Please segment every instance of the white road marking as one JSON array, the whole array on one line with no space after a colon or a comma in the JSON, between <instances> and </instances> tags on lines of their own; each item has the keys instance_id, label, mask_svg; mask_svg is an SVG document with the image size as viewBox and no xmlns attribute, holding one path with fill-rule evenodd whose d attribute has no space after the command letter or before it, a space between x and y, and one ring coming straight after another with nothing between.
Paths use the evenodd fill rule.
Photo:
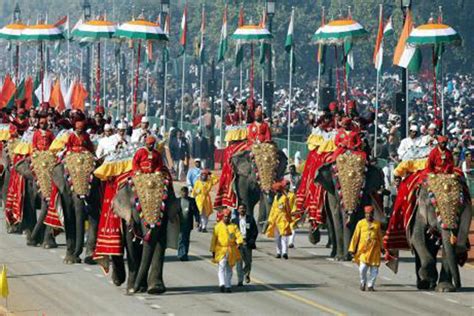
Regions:
<instances>
[{"instance_id":1,"label":"white road marking","mask_svg":"<svg viewBox=\"0 0 474 316\"><path fill-rule=\"evenodd\" d=\"M459 304L459 301L452 299L447 298L446 301L453 303Z\"/></svg>"},{"instance_id":2,"label":"white road marking","mask_svg":"<svg viewBox=\"0 0 474 316\"><path fill-rule=\"evenodd\" d=\"M349 268L353 268L354 266L355 265L345 262L343 262L342 265Z\"/></svg>"},{"instance_id":3,"label":"white road marking","mask_svg":"<svg viewBox=\"0 0 474 316\"><path fill-rule=\"evenodd\" d=\"M61 255L60 258L64 260L65 259L65 255Z\"/></svg>"},{"instance_id":4,"label":"white road marking","mask_svg":"<svg viewBox=\"0 0 474 316\"><path fill-rule=\"evenodd\" d=\"M433 293L424 291L425 292L420 292L422 293L430 296L434 296L434 294Z\"/></svg>"},{"instance_id":5,"label":"white road marking","mask_svg":"<svg viewBox=\"0 0 474 316\"><path fill-rule=\"evenodd\" d=\"M88 271L88 272L92 271L91 268L85 267L83 269L84 271Z\"/></svg>"},{"instance_id":6,"label":"white road marking","mask_svg":"<svg viewBox=\"0 0 474 316\"><path fill-rule=\"evenodd\" d=\"M114 284L113 281L109 280L108 283L112 285Z\"/></svg>"},{"instance_id":7,"label":"white road marking","mask_svg":"<svg viewBox=\"0 0 474 316\"><path fill-rule=\"evenodd\" d=\"M145 300L145 297L143 296L136 296L137 299L141 301Z\"/></svg>"},{"instance_id":8,"label":"white road marking","mask_svg":"<svg viewBox=\"0 0 474 316\"><path fill-rule=\"evenodd\" d=\"M388 281L391 281L393 279L383 276L381 278Z\"/></svg>"},{"instance_id":9,"label":"white road marking","mask_svg":"<svg viewBox=\"0 0 474 316\"><path fill-rule=\"evenodd\" d=\"M161 309L161 306L160 306L156 304L154 304L150 305L151 308L156 309Z\"/></svg>"},{"instance_id":10,"label":"white road marking","mask_svg":"<svg viewBox=\"0 0 474 316\"><path fill-rule=\"evenodd\" d=\"M49 252L52 253L56 253L56 250L54 249L50 249Z\"/></svg>"},{"instance_id":11,"label":"white road marking","mask_svg":"<svg viewBox=\"0 0 474 316\"><path fill-rule=\"evenodd\" d=\"M99 278L103 278L105 277L101 274L93 274L97 277Z\"/></svg>"}]
</instances>

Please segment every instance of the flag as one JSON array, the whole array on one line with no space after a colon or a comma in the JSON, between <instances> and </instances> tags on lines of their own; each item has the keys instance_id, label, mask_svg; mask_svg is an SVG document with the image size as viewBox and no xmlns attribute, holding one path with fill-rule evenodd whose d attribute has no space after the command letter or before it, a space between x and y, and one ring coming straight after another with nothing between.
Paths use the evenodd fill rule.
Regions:
<instances>
[{"instance_id":1,"label":"flag","mask_svg":"<svg viewBox=\"0 0 474 316\"><path fill-rule=\"evenodd\" d=\"M16 91L16 86L11 77L8 73L4 80L3 86L1 91L0 100L0 109L5 107L10 101L13 98Z\"/></svg>"},{"instance_id":2,"label":"flag","mask_svg":"<svg viewBox=\"0 0 474 316\"><path fill-rule=\"evenodd\" d=\"M51 78L49 73L45 73L42 84L41 82L34 93L40 102L49 102L50 99L52 86L51 85ZM42 90L42 86L44 87ZM42 99L42 95L43 93L43 97Z\"/></svg>"},{"instance_id":3,"label":"flag","mask_svg":"<svg viewBox=\"0 0 474 316\"><path fill-rule=\"evenodd\" d=\"M179 56L183 55L185 53L187 41L187 2L184 9L182 18L181 23L180 39L181 51L179 54Z\"/></svg>"},{"instance_id":4,"label":"flag","mask_svg":"<svg viewBox=\"0 0 474 316\"><path fill-rule=\"evenodd\" d=\"M61 84L59 79L56 79L56 80L52 88L49 102L51 106L57 110L60 113L66 109L65 103L61 89Z\"/></svg>"},{"instance_id":5,"label":"flag","mask_svg":"<svg viewBox=\"0 0 474 316\"><path fill-rule=\"evenodd\" d=\"M267 53L268 55L270 48L271 50L271 45L263 41L262 41L260 45L260 58L259 60L260 64L264 64L266 59ZM266 10L263 11L262 19L260 22L260 26L264 28L266 28L267 18Z\"/></svg>"},{"instance_id":6,"label":"flag","mask_svg":"<svg viewBox=\"0 0 474 316\"><path fill-rule=\"evenodd\" d=\"M205 7L203 4L202 6L201 26L200 31L199 50L199 61L201 65L205 64L205 58L206 60L205 53Z\"/></svg>"},{"instance_id":7,"label":"flag","mask_svg":"<svg viewBox=\"0 0 474 316\"><path fill-rule=\"evenodd\" d=\"M170 32L171 18L169 13L166 17L166 18L164 26L164 32L169 38ZM165 45L164 48L163 53L164 53L163 57L165 62L168 62L170 58L169 59L170 54L169 53L169 49L167 45Z\"/></svg>"},{"instance_id":8,"label":"flag","mask_svg":"<svg viewBox=\"0 0 474 316\"><path fill-rule=\"evenodd\" d=\"M344 42L344 50L346 73L346 78L348 78L350 73L354 68L353 46L353 43L351 39L346 39Z\"/></svg>"},{"instance_id":9,"label":"flag","mask_svg":"<svg viewBox=\"0 0 474 316\"><path fill-rule=\"evenodd\" d=\"M289 25L285 42L285 48L286 52L290 54L290 62L292 69L291 68L292 73L294 73L296 68L295 66L295 62L294 41L294 8L292 11Z\"/></svg>"},{"instance_id":10,"label":"flag","mask_svg":"<svg viewBox=\"0 0 474 316\"><path fill-rule=\"evenodd\" d=\"M69 35L64 33L68 33L69 25L68 16L65 16L62 18L57 22L53 25L56 27L63 33L63 36L67 39L65 40L69 40ZM56 53L59 53L61 41L56 41L54 47Z\"/></svg>"},{"instance_id":11,"label":"flag","mask_svg":"<svg viewBox=\"0 0 474 316\"><path fill-rule=\"evenodd\" d=\"M218 54L218 62L224 61L225 59L225 53L227 52L228 46L227 24L227 8L228 10L227 3L224 9L223 20L221 31Z\"/></svg>"},{"instance_id":12,"label":"flag","mask_svg":"<svg viewBox=\"0 0 474 316\"><path fill-rule=\"evenodd\" d=\"M373 57L373 61L376 69L379 73L381 71L383 62L383 40L384 34L383 17L383 13L382 4L381 6L379 16L379 21L378 32L377 34L375 47Z\"/></svg>"},{"instance_id":13,"label":"flag","mask_svg":"<svg viewBox=\"0 0 474 316\"><path fill-rule=\"evenodd\" d=\"M80 81L75 81L73 89L71 95L71 107L72 109L84 111L85 107L85 102L88 96L88 93Z\"/></svg>"},{"instance_id":14,"label":"flag","mask_svg":"<svg viewBox=\"0 0 474 316\"><path fill-rule=\"evenodd\" d=\"M22 83L18 89L17 96L18 99L26 101L25 102L25 107L26 109L30 109L33 105L33 80L31 76L28 76Z\"/></svg>"},{"instance_id":15,"label":"flag","mask_svg":"<svg viewBox=\"0 0 474 316\"><path fill-rule=\"evenodd\" d=\"M64 101L66 109L71 109L71 101L73 90L75 86L75 82L73 79L70 83L69 87L65 95ZM65 91L64 89L63 91Z\"/></svg>"},{"instance_id":16,"label":"flag","mask_svg":"<svg viewBox=\"0 0 474 316\"><path fill-rule=\"evenodd\" d=\"M411 32L414 27L413 23L412 14L410 10L408 10L405 23L397 45L395 51L394 57L393 64L403 68L407 68L413 72L418 72L421 67L422 61L421 55L421 51L416 47L407 44L406 42Z\"/></svg>"},{"instance_id":17,"label":"flag","mask_svg":"<svg viewBox=\"0 0 474 316\"><path fill-rule=\"evenodd\" d=\"M435 55L436 75L440 75L442 68L442 56L445 50L444 45L445 44L436 44L434 48Z\"/></svg>"},{"instance_id":18,"label":"flag","mask_svg":"<svg viewBox=\"0 0 474 316\"><path fill-rule=\"evenodd\" d=\"M244 11L243 6L241 6L239 11L238 26L238 27L242 27L245 23L244 16Z\"/></svg>"},{"instance_id":19,"label":"flag","mask_svg":"<svg viewBox=\"0 0 474 316\"><path fill-rule=\"evenodd\" d=\"M321 66L321 74L324 74L325 70L325 60L326 50L326 46L322 44L319 44L318 47L317 61ZM324 8L323 6L322 13L321 22L321 26L322 28L325 24L325 13Z\"/></svg>"},{"instance_id":20,"label":"flag","mask_svg":"<svg viewBox=\"0 0 474 316\"><path fill-rule=\"evenodd\" d=\"M383 32L383 36L385 37L394 34L393 24L392 20L392 16L390 16L387 21L386 23Z\"/></svg>"},{"instance_id":21,"label":"flag","mask_svg":"<svg viewBox=\"0 0 474 316\"><path fill-rule=\"evenodd\" d=\"M7 269L5 265L3 265L2 271L0 277L0 296L4 298L6 298L9 296L9 292L7 276Z\"/></svg>"}]
</instances>

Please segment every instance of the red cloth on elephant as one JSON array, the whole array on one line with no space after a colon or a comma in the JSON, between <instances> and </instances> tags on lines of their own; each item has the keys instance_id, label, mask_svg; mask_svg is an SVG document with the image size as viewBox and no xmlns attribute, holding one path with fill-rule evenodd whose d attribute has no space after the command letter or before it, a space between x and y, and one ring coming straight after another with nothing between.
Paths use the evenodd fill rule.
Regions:
<instances>
[{"instance_id":1,"label":"red cloth on elephant","mask_svg":"<svg viewBox=\"0 0 474 316\"><path fill-rule=\"evenodd\" d=\"M428 158L427 165L428 172L437 174L440 173L453 173L454 167L454 161L452 153L447 149L443 151L438 147L432 149L430 153Z\"/></svg>"},{"instance_id":2,"label":"red cloth on elephant","mask_svg":"<svg viewBox=\"0 0 474 316\"><path fill-rule=\"evenodd\" d=\"M224 160L221 175L219 180L219 184L216 197L214 203L214 208L224 207L237 208L237 198L232 186L234 178L234 175L231 163L231 158L237 153L248 149L248 144L244 141L230 143L225 149L224 152Z\"/></svg>"},{"instance_id":3,"label":"red cloth on elephant","mask_svg":"<svg viewBox=\"0 0 474 316\"><path fill-rule=\"evenodd\" d=\"M89 151L94 154L94 148L93 144L90 139L89 134L85 132L83 132L79 135L75 132L70 134L66 143L66 148L68 152L73 152L77 153L87 151Z\"/></svg>"},{"instance_id":4,"label":"red cloth on elephant","mask_svg":"<svg viewBox=\"0 0 474 316\"><path fill-rule=\"evenodd\" d=\"M254 122L248 126L248 137L247 135L249 147L255 143L261 143L270 142L272 139L270 127L266 122L256 123L258 122Z\"/></svg>"},{"instance_id":5,"label":"red cloth on elephant","mask_svg":"<svg viewBox=\"0 0 474 316\"><path fill-rule=\"evenodd\" d=\"M12 166L10 170L10 177L8 185L6 200L5 205L5 215L7 222L11 225L17 224L22 222L23 216L24 193L25 191L25 181L24 177L19 174L16 170L14 166L19 162L25 158L23 155L13 155L12 162Z\"/></svg>"},{"instance_id":6,"label":"red cloth on elephant","mask_svg":"<svg viewBox=\"0 0 474 316\"><path fill-rule=\"evenodd\" d=\"M42 151L49 150L50 144L54 141L55 137L53 133L49 130L43 130L39 129L41 130L36 130L33 135L32 144L33 149L35 150Z\"/></svg>"},{"instance_id":7,"label":"red cloth on elephant","mask_svg":"<svg viewBox=\"0 0 474 316\"><path fill-rule=\"evenodd\" d=\"M120 217L113 212L113 201L121 184L128 180L130 173L126 173L105 182L105 187L104 196L102 202L102 209L98 227L96 247L94 253L94 257L108 255L123 255L122 230L122 222Z\"/></svg>"},{"instance_id":8,"label":"red cloth on elephant","mask_svg":"<svg viewBox=\"0 0 474 316\"><path fill-rule=\"evenodd\" d=\"M53 182L52 184L52 189L48 206L47 214L45 218L44 223L46 225L54 228L64 230L63 220L60 219L63 218L64 214L62 211L61 201L58 188Z\"/></svg>"},{"instance_id":9,"label":"red cloth on elephant","mask_svg":"<svg viewBox=\"0 0 474 316\"><path fill-rule=\"evenodd\" d=\"M314 150L309 153L302 176L300 185L296 193L296 206L298 211L303 211L308 213L308 219L314 221L319 224L324 224L326 221L326 215L323 210L325 191L322 186L314 182L314 180L317 170L325 163L327 158L331 156L331 153L320 153L316 150Z\"/></svg>"}]
</instances>

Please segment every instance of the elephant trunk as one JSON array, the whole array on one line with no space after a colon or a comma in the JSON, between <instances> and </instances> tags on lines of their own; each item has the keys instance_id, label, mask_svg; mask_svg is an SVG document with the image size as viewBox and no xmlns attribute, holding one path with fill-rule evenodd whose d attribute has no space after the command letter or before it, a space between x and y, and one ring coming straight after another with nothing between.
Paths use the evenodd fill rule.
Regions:
<instances>
[{"instance_id":1,"label":"elephant trunk","mask_svg":"<svg viewBox=\"0 0 474 316\"><path fill-rule=\"evenodd\" d=\"M457 235L453 231L449 230L442 230L442 240L445 256L444 261L445 259L446 266L449 271L449 273L452 277L453 283L456 288L461 288L461 280L457 261L456 246L456 240L452 237Z\"/></svg>"}]
</instances>

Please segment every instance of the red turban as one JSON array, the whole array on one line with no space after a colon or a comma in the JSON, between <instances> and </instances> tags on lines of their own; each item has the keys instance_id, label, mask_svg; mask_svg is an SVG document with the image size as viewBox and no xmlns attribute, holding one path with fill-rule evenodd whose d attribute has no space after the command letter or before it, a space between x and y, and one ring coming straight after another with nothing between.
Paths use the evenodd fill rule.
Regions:
<instances>
[{"instance_id":1,"label":"red turban","mask_svg":"<svg viewBox=\"0 0 474 316\"><path fill-rule=\"evenodd\" d=\"M205 169L201 171L201 174L208 175L212 174L211 173L209 169Z\"/></svg>"},{"instance_id":2,"label":"red turban","mask_svg":"<svg viewBox=\"0 0 474 316\"><path fill-rule=\"evenodd\" d=\"M374 209L372 205L368 205L364 207L364 212L367 213L371 213L375 210Z\"/></svg>"},{"instance_id":3,"label":"red turban","mask_svg":"<svg viewBox=\"0 0 474 316\"><path fill-rule=\"evenodd\" d=\"M337 108L337 102L333 101L331 102L330 102L329 106L329 110L331 111L335 111Z\"/></svg>"},{"instance_id":4,"label":"red turban","mask_svg":"<svg viewBox=\"0 0 474 316\"><path fill-rule=\"evenodd\" d=\"M16 126L12 124L10 124L9 129L10 135L14 135L17 134L17 130L18 131Z\"/></svg>"},{"instance_id":5,"label":"red turban","mask_svg":"<svg viewBox=\"0 0 474 316\"><path fill-rule=\"evenodd\" d=\"M448 142L448 138L445 136L438 136L437 139L438 143L446 143Z\"/></svg>"},{"instance_id":6,"label":"red turban","mask_svg":"<svg viewBox=\"0 0 474 316\"><path fill-rule=\"evenodd\" d=\"M341 124L342 126L346 126L350 125L352 121L351 120L351 119L346 117L341 120Z\"/></svg>"},{"instance_id":7,"label":"red turban","mask_svg":"<svg viewBox=\"0 0 474 316\"><path fill-rule=\"evenodd\" d=\"M42 116L39 120L39 122L40 124L47 123L47 118L43 117Z\"/></svg>"},{"instance_id":8,"label":"red turban","mask_svg":"<svg viewBox=\"0 0 474 316\"><path fill-rule=\"evenodd\" d=\"M227 208L225 209L223 209L222 214L223 212L223 216L231 216L231 210Z\"/></svg>"},{"instance_id":9,"label":"red turban","mask_svg":"<svg viewBox=\"0 0 474 316\"><path fill-rule=\"evenodd\" d=\"M349 100L347 103L347 107L349 110L354 109L356 109L356 101L354 100Z\"/></svg>"},{"instance_id":10,"label":"red turban","mask_svg":"<svg viewBox=\"0 0 474 316\"><path fill-rule=\"evenodd\" d=\"M105 108L102 106L97 106L95 109L95 113L98 114L96 113L104 114L105 112Z\"/></svg>"},{"instance_id":11,"label":"red turban","mask_svg":"<svg viewBox=\"0 0 474 316\"><path fill-rule=\"evenodd\" d=\"M150 135L149 137L148 135L145 141L146 144L148 145L155 144L156 140L156 138L155 137Z\"/></svg>"},{"instance_id":12,"label":"red turban","mask_svg":"<svg viewBox=\"0 0 474 316\"><path fill-rule=\"evenodd\" d=\"M272 190L276 192L283 192L285 189L287 185L287 181L285 180L281 180L283 181L275 182L272 186Z\"/></svg>"},{"instance_id":13,"label":"red turban","mask_svg":"<svg viewBox=\"0 0 474 316\"><path fill-rule=\"evenodd\" d=\"M18 114L25 114L26 110L24 108L20 108L19 110L18 108Z\"/></svg>"}]
</instances>

